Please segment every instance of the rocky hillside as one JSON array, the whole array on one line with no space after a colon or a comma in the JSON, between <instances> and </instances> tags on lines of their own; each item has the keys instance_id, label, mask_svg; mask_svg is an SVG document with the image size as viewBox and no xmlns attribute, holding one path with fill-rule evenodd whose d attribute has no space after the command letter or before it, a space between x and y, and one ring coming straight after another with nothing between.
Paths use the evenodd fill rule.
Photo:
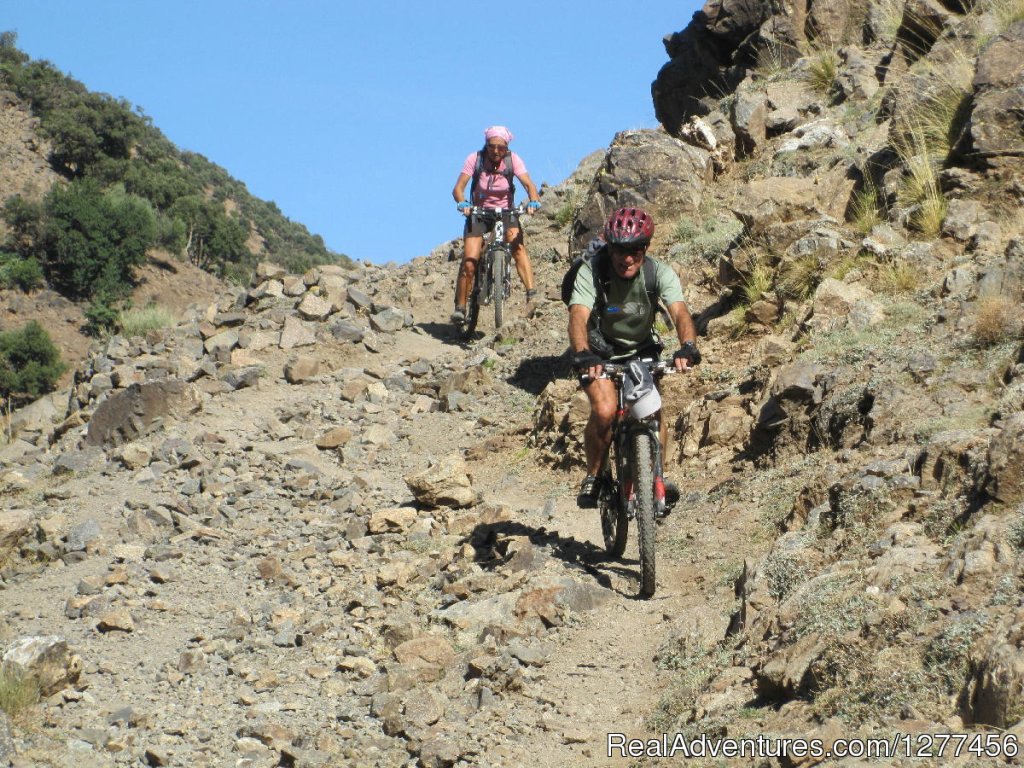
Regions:
<instances>
[{"instance_id":1,"label":"rocky hillside","mask_svg":"<svg viewBox=\"0 0 1024 768\"><path fill-rule=\"evenodd\" d=\"M625 131L562 185L543 189L544 211L525 226L545 300L527 306L516 291L506 327L463 345L448 334L456 242L400 268L315 269L298 276L264 265L251 285L190 309L179 324L144 338L114 338L91 354L68 391L14 415L14 438L0 450L1 643L7 663L1 698L24 669L42 682L42 696L0 716L0 758L17 765L226 765L278 766L863 765L837 754L849 738L884 738L891 750L872 765L946 764L967 766L1020 764L1016 742L1023 737L1024 349L1019 308L1024 291L1020 161L1024 23L1011 4L948 7L918 3L814 6L779 17L762 3L711 3L667 45L671 59L652 88L665 131ZM558 284L571 244L586 238L613 206L645 205L660 221L654 250L674 264L700 326L704 363L692 375L667 380L668 472L683 488L683 503L658 529L658 593L638 601L635 548L620 562L604 558L596 515L573 506L586 404L569 376ZM608 751L609 737L771 739L761 760ZM835 756L778 755L780 739L815 738Z\"/></svg>"}]
</instances>

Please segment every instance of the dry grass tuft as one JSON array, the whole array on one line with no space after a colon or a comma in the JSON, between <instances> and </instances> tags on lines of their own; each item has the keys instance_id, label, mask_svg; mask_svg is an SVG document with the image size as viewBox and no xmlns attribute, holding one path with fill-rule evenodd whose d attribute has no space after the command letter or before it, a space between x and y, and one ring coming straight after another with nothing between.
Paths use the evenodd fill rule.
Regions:
<instances>
[{"instance_id":1,"label":"dry grass tuft","mask_svg":"<svg viewBox=\"0 0 1024 768\"><path fill-rule=\"evenodd\" d=\"M911 265L904 263L891 263L880 266L874 274L871 281L872 287L875 291L894 296L906 293L910 293L917 289L919 284L919 272Z\"/></svg>"},{"instance_id":2,"label":"dry grass tuft","mask_svg":"<svg viewBox=\"0 0 1024 768\"><path fill-rule=\"evenodd\" d=\"M814 291L822 277L822 266L817 256L813 254L809 254L783 263L778 285L779 289L785 297L801 301L807 299Z\"/></svg>"},{"instance_id":3,"label":"dry grass tuft","mask_svg":"<svg viewBox=\"0 0 1024 768\"><path fill-rule=\"evenodd\" d=\"M161 330L175 325L175 317L170 310L164 307L154 304L141 309L126 310L121 312L118 321L118 326L122 334L128 337L138 336L143 337L152 331Z\"/></svg>"},{"instance_id":4,"label":"dry grass tuft","mask_svg":"<svg viewBox=\"0 0 1024 768\"><path fill-rule=\"evenodd\" d=\"M1018 306L1009 298L1001 294L980 297L977 303L976 317L973 335L975 343L981 347L990 347L1009 339L1020 334L1020 322L1018 318Z\"/></svg>"},{"instance_id":5,"label":"dry grass tuft","mask_svg":"<svg viewBox=\"0 0 1024 768\"><path fill-rule=\"evenodd\" d=\"M830 47L824 47L813 50L805 75L806 80L810 88L825 96L831 96L839 71L839 57L835 49Z\"/></svg>"},{"instance_id":6,"label":"dry grass tuft","mask_svg":"<svg viewBox=\"0 0 1024 768\"><path fill-rule=\"evenodd\" d=\"M849 216L850 222L857 231L863 234L869 234L873 228L883 222L882 207L878 191L874 184L868 180L863 187L854 194L850 207Z\"/></svg>"},{"instance_id":7,"label":"dry grass tuft","mask_svg":"<svg viewBox=\"0 0 1024 768\"><path fill-rule=\"evenodd\" d=\"M21 667L10 664L0 665L0 710L7 714L11 719L16 721L24 718L28 711L40 701L40 692L38 682L34 676L24 671Z\"/></svg>"},{"instance_id":8,"label":"dry grass tuft","mask_svg":"<svg viewBox=\"0 0 1024 768\"><path fill-rule=\"evenodd\" d=\"M997 27L1000 33L1006 30L1015 23L1024 20L1024 0L991 0L987 4L988 10L995 16Z\"/></svg>"},{"instance_id":9,"label":"dry grass tuft","mask_svg":"<svg viewBox=\"0 0 1024 768\"><path fill-rule=\"evenodd\" d=\"M753 303L759 300L772 289L773 281L773 273L770 268L762 264L758 263L754 267L751 273L743 282L742 289L745 300L748 305Z\"/></svg>"}]
</instances>

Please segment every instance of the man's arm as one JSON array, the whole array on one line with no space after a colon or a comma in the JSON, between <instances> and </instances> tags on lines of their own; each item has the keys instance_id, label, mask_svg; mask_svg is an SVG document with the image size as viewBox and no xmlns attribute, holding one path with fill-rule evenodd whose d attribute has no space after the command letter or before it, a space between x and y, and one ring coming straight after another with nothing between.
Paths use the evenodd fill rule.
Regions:
<instances>
[{"instance_id":1,"label":"man's arm","mask_svg":"<svg viewBox=\"0 0 1024 768\"><path fill-rule=\"evenodd\" d=\"M700 362L700 355L696 348L696 330L694 322L685 302L678 301L671 304L668 308L669 313L675 325L680 346L680 350L673 355L674 364L677 370L684 371Z\"/></svg>"},{"instance_id":2,"label":"man's arm","mask_svg":"<svg viewBox=\"0 0 1024 768\"><path fill-rule=\"evenodd\" d=\"M687 342L696 343L696 327L685 302L678 301L671 304L668 308L669 314L672 319L676 329L680 345L681 346Z\"/></svg>"},{"instance_id":3,"label":"man's arm","mask_svg":"<svg viewBox=\"0 0 1024 768\"><path fill-rule=\"evenodd\" d=\"M591 311L586 305L575 304L570 306L569 313L569 329L568 327L570 347L573 353L580 352L588 349L589 347L587 327Z\"/></svg>"}]
</instances>

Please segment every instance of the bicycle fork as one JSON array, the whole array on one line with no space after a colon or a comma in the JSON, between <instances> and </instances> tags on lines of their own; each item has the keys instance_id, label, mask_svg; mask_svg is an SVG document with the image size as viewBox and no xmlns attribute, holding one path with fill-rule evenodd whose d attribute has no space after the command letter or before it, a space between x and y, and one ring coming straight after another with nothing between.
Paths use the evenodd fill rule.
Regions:
<instances>
[{"instance_id":1,"label":"bicycle fork","mask_svg":"<svg viewBox=\"0 0 1024 768\"><path fill-rule=\"evenodd\" d=\"M664 478L662 447L657 423L638 431L648 432L651 438L652 458L653 492L656 516L661 517L666 514L666 492ZM623 484L623 494L627 502L627 512L629 519L635 519L637 499L634 484L634 477L635 471L619 473L620 480ZM638 430L623 430L618 451L620 456L629 456L630 466L636 459L628 453L632 435ZM624 413L620 411L619 418L623 417Z\"/></svg>"}]
</instances>

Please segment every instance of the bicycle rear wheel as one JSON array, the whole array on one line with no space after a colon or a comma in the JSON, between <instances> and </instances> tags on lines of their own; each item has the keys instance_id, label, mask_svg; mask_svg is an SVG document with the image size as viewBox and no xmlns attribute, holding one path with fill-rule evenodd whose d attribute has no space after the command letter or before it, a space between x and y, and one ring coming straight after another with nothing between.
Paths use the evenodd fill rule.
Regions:
<instances>
[{"instance_id":1,"label":"bicycle rear wheel","mask_svg":"<svg viewBox=\"0 0 1024 768\"><path fill-rule=\"evenodd\" d=\"M503 309L505 282L505 273L508 262L508 252L503 248L494 248L492 252L491 269L491 288L494 310L495 328L500 329L503 323Z\"/></svg>"},{"instance_id":2,"label":"bicycle rear wheel","mask_svg":"<svg viewBox=\"0 0 1024 768\"><path fill-rule=\"evenodd\" d=\"M638 527L638 542L640 566L640 596L645 598L653 595L656 588L655 559L655 512L653 472L654 453L651 435L642 432L634 435L632 449L633 489Z\"/></svg>"},{"instance_id":3,"label":"bicycle rear wheel","mask_svg":"<svg viewBox=\"0 0 1024 768\"><path fill-rule=\"evenodd\" d=\"M628 520L627 509L622 487L614 475L612 468L616 462L609 460L599 477L600 486L599 507L604 545L609 556L616 558L622 557L626 547L628 536Z\"/></svg>"}]
</instances>

